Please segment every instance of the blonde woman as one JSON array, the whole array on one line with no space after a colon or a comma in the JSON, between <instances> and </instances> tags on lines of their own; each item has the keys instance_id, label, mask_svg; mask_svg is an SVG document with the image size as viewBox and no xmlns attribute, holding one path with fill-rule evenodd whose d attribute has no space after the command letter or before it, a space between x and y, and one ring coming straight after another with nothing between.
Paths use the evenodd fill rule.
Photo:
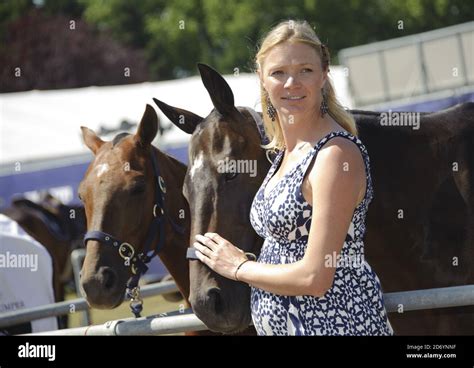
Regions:
<instances>
[{"instance_id":1,"label":"blonde woman","mask_svg":"<svg viewBox=\"0 0 474 368\"><path fill-rule=\"evenodd\" d=\"M328 75L329 69L329 52L306 22L288 21L279 24L265 37L256 56L257 71L261 84L261 98L264 111L264 126L270 142L267 148L280 151L254 199L250 216L253 227L265 240L258 261L249 261L242 251L214 232L196 236L195 249L200 260L221 275L251 285L251 307L253 321L259 335L393 335L384 305L380 282L364 258L365 217L373 194L368 153L358 137L354 120L338 103Z\"/></svg>"}]
</instances>

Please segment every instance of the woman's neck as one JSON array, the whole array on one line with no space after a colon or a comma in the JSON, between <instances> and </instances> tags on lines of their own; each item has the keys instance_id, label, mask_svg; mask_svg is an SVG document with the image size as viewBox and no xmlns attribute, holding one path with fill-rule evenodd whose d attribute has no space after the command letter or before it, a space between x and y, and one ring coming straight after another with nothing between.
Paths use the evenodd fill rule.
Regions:
<instances>
[{"instance_id":1,"label":"woman's neck","mask_svg":"<svg viewBox=\"0 0 474 368\"><path fill-rule=\"evenodd\" d=\"M302 117L299 119L295 116L290 119L290 118L284 116L282 117L281 126L286 149L289 154L296 148L301 147L304 143L317 141L322 134L326 131L331 124L326 118L323 118L319 115L315 118L313 114L312 118L306 118Z\"/></svg>"}]
</instances>

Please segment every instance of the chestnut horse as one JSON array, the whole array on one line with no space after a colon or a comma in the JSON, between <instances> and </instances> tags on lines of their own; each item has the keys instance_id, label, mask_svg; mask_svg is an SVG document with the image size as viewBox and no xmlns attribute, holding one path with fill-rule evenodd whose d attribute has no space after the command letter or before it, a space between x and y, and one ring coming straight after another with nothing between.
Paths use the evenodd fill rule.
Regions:
<instances>
[{"instance_id":1,"label":"chestnut horse","mask_svg":"<svg viewBox=\"0 0 474 368\"><path fill-rule=\"evenodd\" d=\"M158 119L153 108L148 104L135 135L121 133L109 142L102 141L91 129L81 127L85 145L94 153L94 158L87 170L78 191L85 208L88 232L85 237L87 251L81 273L81 285L85 293L89 305L95 308L110 309L118 306L123 301L127 283L138 284L138 279L146 270L145 263L157 253L175 280L180 291L187 300L189 296L189 277L186 250L189 239L189 227L190 219L188 205L181 192L186 170L186 166L155 148L152 144L158 130Z\"/></svg>"},{"instance_id":2,"label":"chestnut horse","mask_svg":"<svg viewBox=\"0 0 474 368\"><path fill-rule=\"evenodd\" d=\"M375 197L368 213L365 245L366 257L380 277L385 292L474 284L474 185L474 104L469 103L436 113L420 115L420 131L406 126L383 126L380 113L355 111L354 115L362 140L368 149L371 158ZM254 196L268 170L256 125L260 118L251 108L236 108L232 91L220 74L207 66L199 65L202 78L215 107L209 116L202 118L192 113L155 100L159 107L176 126L192 136L189 149L189 166L183 190L189 202L192 215L191 244L196 233L217 232L245 251L259 252L262 242L255 234L249 222L249 211ZM198 261L191 261L190 270L191 282L190 301L196 314L211 330L225 332L240 330L250 319L249 287L221 277ZM459 307L389 314L396 334L473 334L474 307ZM227 158L238 160L256 160L258 169L254 177L246 174L226 173L218 169L218 163Z\"/></svg>"}]
</instances>

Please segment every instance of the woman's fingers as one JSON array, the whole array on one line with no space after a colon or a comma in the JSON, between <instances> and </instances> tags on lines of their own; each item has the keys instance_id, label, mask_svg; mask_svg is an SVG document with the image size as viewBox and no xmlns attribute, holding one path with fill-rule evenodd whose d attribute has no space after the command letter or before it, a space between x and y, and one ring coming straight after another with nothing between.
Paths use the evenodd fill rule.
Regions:
<instances>
[{"instance_id":1,"label":"woman's fingers","mask_svg":"<svg viewBox=\"0 0 474 368\"><path fill-rule=\"evenodd\" d=\"M205 233L204 236L212 240L217 244L221 244L226 241L225 240L225 239L220 236L220 235L216 233L212 233L208 232L209 233Z\"/></svg>"},{"instance_id":2,"label":"woman's fingers","mask_svg":"<svg viewBox=\"0 0 474 368\"><path fill-rule=\"evenodd\" d=\"M218 244L213 240L205 236L199 234L195 236L195 239L202 244L206 246L212 250L215 250L218 246Z\"/></svg>"},{"instance_id":3,"label":"woman's fingers","mask_svg":"<svg viewBox=\"0 0 474 368\"><path fill-rule=\"evenodd\" d=\"M197 249L200 253L209 258L210 257L212 252L208 247L201 244L197 242L194 242L193 246Z\"/></svg>"},{"instance_id":4,"label":"woman's fingers","mask_svg":"<svg viewBox=\"0 0 474 368\"><path fill-rule=\"evenodd\" d=\"M209 258L205 255L199 251L197 251L196 254L197 258L203 263L208 266L212 268L211 266L211 262L210 258Z\"/></svg>"}]
</instances>

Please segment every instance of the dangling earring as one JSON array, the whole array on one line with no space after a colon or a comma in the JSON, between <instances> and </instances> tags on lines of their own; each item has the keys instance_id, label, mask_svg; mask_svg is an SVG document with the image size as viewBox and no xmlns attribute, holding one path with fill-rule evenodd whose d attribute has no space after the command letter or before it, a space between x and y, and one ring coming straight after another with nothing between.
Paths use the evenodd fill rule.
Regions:
<instances>
[{"instance_id":1,"label":"dangling earring","mask_svg":"<svg viewBox=\"0 0 474 368\"><path fill-rule=\"evenodd\" d=\"M269 98L268 93L266 97L267 113L268 115L272 121L275 121L276 117L276 110L272 104Z\"/></svg>"},{"instance_id":2,"label":"dangling earring","mask_svg":"<svg viewBox=\"0 0 474 368\"><path fill-rule=\"evenodd\" d=\"M321 116L322 117L324 118L325 114L327 114L329 110L327 102L327 94L324 88L321 89L322 97L322 101L320 106L320 110Z\"/></svg>"}]
</instances>

